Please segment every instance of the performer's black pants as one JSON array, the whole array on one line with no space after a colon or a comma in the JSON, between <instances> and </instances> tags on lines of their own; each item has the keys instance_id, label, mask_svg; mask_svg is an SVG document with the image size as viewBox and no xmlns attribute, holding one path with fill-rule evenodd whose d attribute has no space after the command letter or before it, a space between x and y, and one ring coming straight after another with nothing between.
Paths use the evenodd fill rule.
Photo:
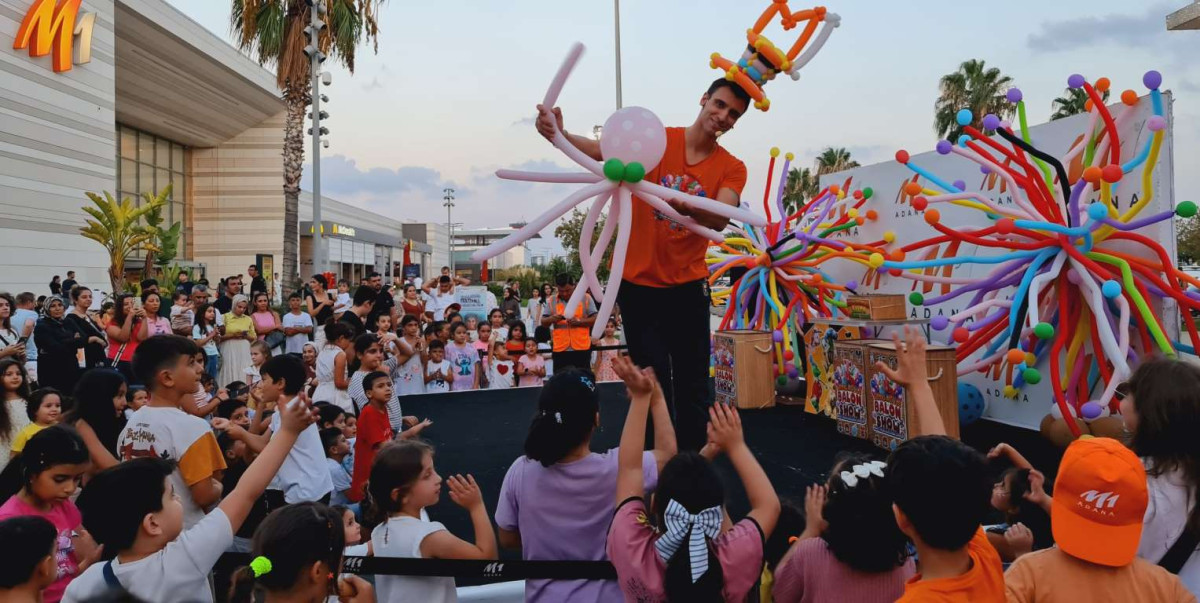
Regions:
<instances>
[{"instance_id":1,"label":"performer's black pants","mask_svg":"<svg viewBox=\"0 0 1200 603\"><path fill-rule=\"evenodd\" d=\"M710 299L707 284L703 279L667 288L647 287L623 281L618 296L624 336L632 360L636 365L653 367L662 387L675 428L679 450L698 450L705 444L709 390L710 324L709 311ZM653 444L652 418L647 430L646 445L649 450Z\"/></svg>"}]
</instances>

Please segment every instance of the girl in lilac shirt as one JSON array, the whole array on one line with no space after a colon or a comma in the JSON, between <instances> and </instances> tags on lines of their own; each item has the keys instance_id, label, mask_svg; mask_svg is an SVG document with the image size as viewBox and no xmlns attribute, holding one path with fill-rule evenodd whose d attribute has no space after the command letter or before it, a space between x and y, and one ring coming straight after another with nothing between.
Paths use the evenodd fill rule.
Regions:
<instances>
[{"instance_id":1,"label":"girl in lilac shirt","mask_svg":"<svg viewBox=\"0 0 1200 603\"><path fill-rule=\"evenodd\" d=\"M495 517L499 530L499 541L502 547L521 550L523 559L550 560L605 560L605 534L614 512L613 492L617 473L617 451L591 452L590 441L599 421L599 404L591 372L570 368L550 379L544 386L524 447L526 454L515 461L504 478ZM623 601L622 592L615 581L593 580L527 580L525 601L538 602L582 601L586 603ZM639 452L638 492L655 488L659 467L675 453L675 436L664 402L655 407L656 450Z\"/></svg>"}]
</instances>

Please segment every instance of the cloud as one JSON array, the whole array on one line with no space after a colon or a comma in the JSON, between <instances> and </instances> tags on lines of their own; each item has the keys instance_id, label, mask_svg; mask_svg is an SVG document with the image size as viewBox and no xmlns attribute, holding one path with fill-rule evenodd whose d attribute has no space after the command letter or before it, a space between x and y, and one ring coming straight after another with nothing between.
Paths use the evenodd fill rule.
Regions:
<instances>
[{"instance_id":1,"label":"cloud","mask_svg":"<svg viewBox=\"0 0 1200 603\"><path fill-rule=\"evenodd\" d=\"M1161 56L1170 61L1169 65L1178 68L1191 68L1195 54L1194 38L1183 33L1166 31L1165 16L1179 7L1171 4L1156 3L1148 7L1141 14L1112 14L1077 18L1043 23L1039 31L1030 34L1027 39L1027 47L1034 52L1064 52L1092 48L1101 48L1110 53L1113 48L1123 48Z\"/></svg>"},{"instance_id":2,"label":"cloud","mask_svg":"<svg viewBox=\"0 0 1200 603\"><path fill-rule=\"evenodd\" d=\"M510 125L510 127L521 126L526 126L533 125L536 120L536 116L530 116L513 121Z\"/></svg>"}]
</instances>

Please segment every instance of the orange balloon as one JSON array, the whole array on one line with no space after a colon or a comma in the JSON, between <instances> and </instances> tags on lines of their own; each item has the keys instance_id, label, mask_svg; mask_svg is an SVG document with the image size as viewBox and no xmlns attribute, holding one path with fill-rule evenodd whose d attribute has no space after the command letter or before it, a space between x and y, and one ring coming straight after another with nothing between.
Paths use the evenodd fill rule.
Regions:
<instances>
[{"instance_id":1,"label":"orange balloon","mask_svg":"<svg viewBox=\"0 0 1200 603\"><path fill-rule=\"evenodd\" d=\"M830 192L834 194L839 194L841 189L838 185L831 185L829 188Z\"/></svg>"},{"instance_id":2,"label":"orange balloon","mask_svg":"<svg viewBox=\"0 0 1200 603\"><path fill-rule=\"evenodd\" d=\"M1111 83L1109 79L1104 77L1101 77L1095 82L1094 87L1098 92L1102 93L1109 90Z\"/></svg>"},{"instance_id":3,"label":"orange balloon","mask_svg":"<svg viewBox=\"0 0 1200 603\"><path fill-rule=\"evenodd\" d=\"M1090 166L1084 170L1082 176L1085 181L1094 184L1099 182L1102 177L1102 171L1100 167L1096 166Z\"/></svg>"},{"instance_id":4,"label":"orange balloon","mask_svg":"<svg viewBox=\"0 0 1200 603\"><path fill-rule=\"evenodd\" d=\"M1006 357L1009 363L1015 365L1024 362L1025 358L1025 352L1016 348L1008 350Z\"/></svg>"},{"instance_id":5,"label":"orange balloon","mask_svg":"<svg viewBox=\"0 0 1200 603\"><path fill-rule=\"evenodd\" d=\"M1136 92L1132 90L1125 90L1121 95L1121 99L1124 104L1128 106L1132 106L1137 104L1139 98Z\"/></svg>"},{"instance_id":6,"label":"orange balloon","mask_svg":"<svg viewBox=\"0 0 1200 603\"><path fill-rule=\"evenodd\" d=\"M919 183L913 182L909 182L905 184L904 191L906 195L913 196L919 195L922 192L923 188Z\"/></svg>"},{"instance_id":7,"label":"orange balloon","mask_svg":"<svg viewBox=\"0 0 1200 603\"><path fill-rule=\"evenodd\" d=\"M924 217L926 222L930 224L937 224L940 219L940 212L936 209L929 209L925 211Z\"/></svg>"},{"instance_id":8,"label":"orange balloon","mask_svg":"<svg viewBox=\"0 0 1200 603\"><path fill-rule=\"evenodd\" d=\"M1094 104L1090 98L1089 99L1085 101L1084 107L1086 112L1091 112L1093 108Z\"/></svg>"},{"instance_id":9,"label":"orange balloon","mask_svg":"<svg viewBox=\"0 0 1200 603\"><path fill-rule=\"evenodd\" d=\"M873 221L877 219L878 217L878 213L874 210L868 210L866 213L866 218Z\"/></svg>"},{"instance_id":10,"label":"orange balloon","mask_svg":"<svg viewBox=\"0 0 1200 603\"><path fill-rule=\"evenodd\" d=\"M859 216L854 219L856 224L861 226L865 223L865 219L863 216Z\"/></svg>"},{"instance_id":11,"label":"orange balloon","mask_svg":"<svg viewBox=\"0 0 1200 603\"><path fill-rule=\"evenodd\" d=\"M906 254L903 249L897 249L890 252L889 255L890 259L897 262L905 260Z\"/></svg>"}]
</instances>

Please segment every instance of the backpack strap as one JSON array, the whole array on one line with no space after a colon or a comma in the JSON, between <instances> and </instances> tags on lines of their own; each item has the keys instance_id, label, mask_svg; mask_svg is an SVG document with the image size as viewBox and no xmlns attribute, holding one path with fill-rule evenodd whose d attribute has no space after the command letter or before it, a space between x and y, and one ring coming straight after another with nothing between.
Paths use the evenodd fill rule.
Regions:
<instances>
[{"instance_id":1,"label":"backpack strap","mask_svg":"<svg viewBox=\"0 0 1200 603\"><path fill-rule=\"evenodd\" d=\"M1157 564L1173 574L1178 575L1184 565L1193 553L1200 542L1200 535L1187 528L1183 532Z\"/></svg>"},{"instance_id":2,"label":"backpack strap","mask_svg":"<svg viewBox=\"0 0 1200 603\"><path fill-rule=\"evenodd\" d=\"M112 568L113 561L111 560L103 565L102 572L104 580L109 589L121 592L127 592L116 576L114 571Z\"/></svg>"}]
</instances>

